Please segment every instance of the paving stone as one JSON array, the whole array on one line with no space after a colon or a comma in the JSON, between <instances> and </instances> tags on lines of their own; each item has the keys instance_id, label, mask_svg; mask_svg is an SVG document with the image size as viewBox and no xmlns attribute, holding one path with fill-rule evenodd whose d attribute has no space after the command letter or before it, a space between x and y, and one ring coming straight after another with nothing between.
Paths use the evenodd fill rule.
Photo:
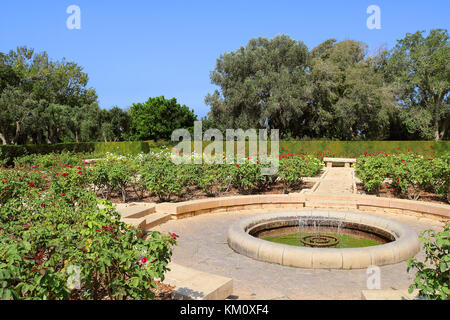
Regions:
<instances>
[{"instance_id":1,"label":"paving stone","mask_svg":"<svg viewBox=\"0 0 450 320\"><path fill-rule=\"evenodd\" d=\"M178 264L190 267L200 271L209 272L216 269L218 274L233 279L233 295L241 299L272 299L282 297L293 299L361 299L361 290L367 290L367 280L366 269L340 270L335 269L327 270L290 267L258 261L236 253L225 244L228 227L234 222L259 211L253 213L229 212L204 215L178 220L171 220L154 228L163 232L174 232L180 235L179 244L174 249L172 261ZM387 290L393 288L400 290L407 290L414 277L414 272L406 273L406 262L380 266L381 290ZM442 230L443 225L433 220L379 212L378 216L398 221L406 224L417 232L433 227L437 231ZM425 255L421 251L416 257L423 259Z\"/></svg>"}]
</instances>

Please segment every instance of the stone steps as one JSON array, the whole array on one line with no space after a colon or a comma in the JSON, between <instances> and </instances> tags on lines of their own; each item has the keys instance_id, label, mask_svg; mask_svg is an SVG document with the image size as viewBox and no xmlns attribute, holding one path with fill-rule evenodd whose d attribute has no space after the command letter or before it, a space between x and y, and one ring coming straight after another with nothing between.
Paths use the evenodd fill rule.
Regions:
<instances>
[{"instance_id":1,"label":"stone steps","mask_svg":"<svg viewBox=\"0 0 450 320\"><path fill-rule=\"evenodd\" d=\"M155 204L151 203L128 203L126 204L116 204L116 208L123 218L141 218L146 216L155 212Z\"/></svg>"},{"instance_id":2,"label":"stone steps","mask_svg":"<svg viewBox=\"0 0 450 320\"><path fill-rule=\"evenodd\" d=\"M121 221L138 228L145 230L145 228L147 224L146 219L145 217L137 218L123 218L122 216Z\"/></svg>"},{"instance_id":3,"label":"stone steps","mask_svg":"<svg viewBox=\"0 0 450 320\"><path fill-rule=\"evenodd\" d=\"M232 294L233 290L233 279L208 273L182 266L172 262L167 266L172 270L165 274L163 283L176 287L172 293L172 298L178 300L224 300Z\"/></svg>"},{"instance_id":4,"label":"stone steps","mask_svg":"<svg viewBox=\"0 0 450 320\"><path fill-rule=\"evenodd\" d=\"M144 230L148 230L171 219L173 217L169 214L163 213L158 213L158 212L147 216L145 219L146 219L146 223L145 228Z\"/></svg>"}]
</instances>

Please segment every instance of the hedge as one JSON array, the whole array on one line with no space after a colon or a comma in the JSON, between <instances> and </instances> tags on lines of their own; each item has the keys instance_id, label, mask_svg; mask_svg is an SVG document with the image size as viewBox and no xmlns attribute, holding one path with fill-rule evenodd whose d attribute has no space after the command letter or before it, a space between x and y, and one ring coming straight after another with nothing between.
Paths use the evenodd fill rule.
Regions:
<instances>
[{"instance_id":1,"label":"hedge","mask_svg":"<svg viewBox=\"0 0 450 320\"><path fill-rule=\"evenodd\" d=\"M68 152L81 153L98 153L102 154L108 152L112 152L120 154L129 154L148 153L150 149L148 142L138 141L134 141L132 142L97 142L75 143L65 143L38 145L0 145L0 159L2 159L4 163L11 163L14 158L31 154L42 154Z\"/></svg>"},{"instance_id":2,"label":"hedge","mask_svg":"<svg viewBox=\"0 0 450 320\"><path fill-rule=\"evenodd\" d=\"M338 157L355 157L364 152L371 153L385 152L390 153L406 152L409 150L429 156L436 157L450 152L450 141L336 141L314 140L312 141L280 141L281 152L287 152L297 154L319 154ZM129 154L146 153L153 149L159 149L165 147L172 147L179 142L165 141L150 141L112 142L64 143L49 145L0 145L0 158L5 162L10 162L16 157L25 155L38 153L43 154L52 153L59 153L63 151L67 151L79 153L99 153L112 152L122 154ZM226 151L226 144L224 141L223 150ZM248 141L246 144L246 150L248 153ZM210 142L203 142L204 147ZM194 150L192 142L192 152Z\"/></svg>"},{"instance_id":3,"label":"hedge","mask_svg":"<svg viewBox=\"0 0 450 320\"><path fill-rule=\"evenodd\" d=\"M307 154L327 155L331 157L356 157L364 152L373 153L385 152L390 154L402 152L406 152L410 150L427 156L434 157L440 156L450 152L450 141L336 141L315 140L311 141L280 141L280 153ZM246 152L248 155L248 142L246 142ZM202 146L206 146L209 142L204 142ZM226 150L224 141L223 150ZM270 142L268 148L270 151ZM194 149L192 143L192 151Z\"/></svg>"},{"instance_id":4,"label":"hedge","mask_svg":"<svg viewBox=\"0 0 450 320\"><path fill-rule=\"evenodd\" d=\"M384 152L389 154L409 151L409 150L429 156L439 156L444 154L450 152L450 141L282 141L279 146L284 148L287 152L296 153L316 153L320 152L329 156L346 157L356 157L364 152L371 153L375 153Z\"/></svg>"}]
</instances>

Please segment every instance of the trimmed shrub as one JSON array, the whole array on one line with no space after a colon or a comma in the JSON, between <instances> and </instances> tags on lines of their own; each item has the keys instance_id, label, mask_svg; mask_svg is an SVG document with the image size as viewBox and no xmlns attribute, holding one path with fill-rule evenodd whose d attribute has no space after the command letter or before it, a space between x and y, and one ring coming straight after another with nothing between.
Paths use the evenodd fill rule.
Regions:
<instances>
[{"instance_id":1,"label":"trimmed shrub","mask_svg":"<svg viewBox=\"0 0 450 320\"><path fill-rule=\"evenodd\" d=\"M63 143L57 144L35 145L0 145L0 158L3 164L12 164L15 158L37 154L56 154L65 152L82 153L88 153L105 154L109 152L119 154L129 154L136 155L140 153L148 153L150 150L148 143L143 141L128 141L124 142L98 142L76 143Z\"/></svg>"}]
</instances>

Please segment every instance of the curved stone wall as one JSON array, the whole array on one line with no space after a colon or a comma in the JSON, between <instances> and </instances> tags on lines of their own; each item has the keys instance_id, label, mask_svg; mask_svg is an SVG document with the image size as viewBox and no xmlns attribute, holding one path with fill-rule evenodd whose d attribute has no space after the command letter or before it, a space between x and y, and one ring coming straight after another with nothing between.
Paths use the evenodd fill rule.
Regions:
<instances>
[{"instance_id":1,"label":"curved stone wall","mask_svg":"<svg viewBox=\"0 0 450 320\"><path fill-rule=\"evenodd\" d=\"M228 231L228 244L236 252L257 260L289 266L305 268L351 269L365 268L372 265L383 265L397 263L412 257L420 251L420 243L414 230L398 222L367 214L328 210L302 210L300 211L287 211L268 213L249 216L233 224ZM263 224L297 218L301 216L310 216L336 218L341 218L346 222L367 225L390 234L396 239L392 242L371 247L342 249L334 248L319 248L299 247L274 243L253 237L248 233L251 229Z\"/></svg>"},{"instance_id":2,"label":"curved stone wall","mask_svg":"<svg viewBox=\"0 0 450 320\"><path fill-rule=\"evenodd\" d=\"M162 203L156 205L156 212L166 214L175 219L190 217L200 214L229 211L258 209L271 210L290 210L323 208L353 211L378 211L390 213L398 213L419 216L446 221L450 221L450 206L446 205L420 201L386 198L371 196L358 195L340 196L333 196L310 194L293 193L289 194L259 195L237 196L186 201L177 203Z\"/></svg>"}]
</instances>

